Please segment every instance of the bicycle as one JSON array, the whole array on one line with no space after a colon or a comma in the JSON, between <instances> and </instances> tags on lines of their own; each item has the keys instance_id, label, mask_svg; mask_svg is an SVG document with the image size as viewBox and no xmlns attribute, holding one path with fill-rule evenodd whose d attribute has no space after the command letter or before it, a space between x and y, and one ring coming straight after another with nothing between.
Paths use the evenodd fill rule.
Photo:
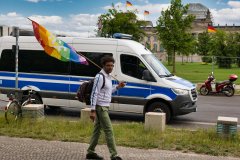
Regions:
<instances>
[{"instance_id":1,"label":"bicycle","mask_svg":"<svg viewBox=\"0 0 240 160\"><path fill-rule=\"evenodd\" d=\"M5 109L5 118L7 123L9 123L13 121L15 121L20 117L22 117L21 103L17 97L16 95L12 94L10 94L9 97L9 101Z\"/></svg>"},{"instance_id":2,"label":"bicycle","mask_svg":"<svg viewBox=\"0 0 240 160\"><path fill-rule=\"evenodd\" d=\"M6 107L5 114L5 118L7 122L8 123L12 121L16 121L17 119L22 118L22 107L29 104L41 104L42 102L38 96L37 96L35 91L30 88L27 95L23 95L23 93L21 92L15 95L14 94L10 94L9 97L9 101Z\"/></svg>"}]
</instances>

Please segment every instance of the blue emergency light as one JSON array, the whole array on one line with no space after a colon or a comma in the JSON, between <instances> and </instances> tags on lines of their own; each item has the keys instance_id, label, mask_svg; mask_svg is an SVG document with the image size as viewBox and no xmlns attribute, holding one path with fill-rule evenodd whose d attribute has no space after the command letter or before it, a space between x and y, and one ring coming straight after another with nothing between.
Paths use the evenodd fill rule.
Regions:
<instances>
[{"instance_id":1,"label":"blue emergency light","mask_svg":"<svg viewBox=\"0 0 240 160\"><path fill-rule=\"evenodd\" d=\"M114 33L113 36L113 38L120 39L132 39L132 35L120 33Z\"/></svg>"}]
</instances>

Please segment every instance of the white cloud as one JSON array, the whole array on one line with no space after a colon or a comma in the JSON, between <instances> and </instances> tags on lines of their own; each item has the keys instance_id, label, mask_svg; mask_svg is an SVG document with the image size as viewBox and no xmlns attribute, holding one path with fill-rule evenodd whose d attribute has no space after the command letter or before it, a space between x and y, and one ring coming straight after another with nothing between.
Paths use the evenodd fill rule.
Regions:
<instances>
[{"instance_id":1,"label":"white cloud","mask_svg":"<svg viewBox=\"0 0 240 160\"><path fill-rule=\"evenodd\" d=\"M9 12L11 13L7 13L5 16L5 14L1 14L0 17L0 25L15 26L26 26L26 24L27 24L29 20L28 20L21 15L16 13L17 12Z\"/></svg>"},{"instance_id":2,"label":"white cloud","mask_svg":"<svg viewBox=\"0 0 240 160\"><path fill-rule=\"evenodd\" d=\"M145 5L134 5L130 7L127 7L128 10L137 10L140 14L144 12L144 10L146 10L150 12L152 14L159 14L160 17L160 15L162 10L166 10L170 5L171 4L151 4L149 3ZM120 2L114 5L116 9L124 11L126 11L126 9L125 4L124 4ZM104 7L103 8L103 9L107 10L113 7L111 6L106 6Z\"/></svg>"},{"instance_id":3,"label":"white cloud","mask_svg":"<svg viewBox=\"0 0 240 160\"><path fill-rule=\"evenodd\" d=\"M240 1L229 1L228 4L230 6L222 9L216 10L218 9L210 9L211 13L212 13L214 25L231 25L235 24L236 25L240 25Z\"/></svg>"},{"instance_id":4,"label":"white cloud","mask_svg":"<svg viewBox=\"0 0 240 160\"><path fill-rule=\"evenodd\" d=\"M43 25L46 24L56 24L56 25L64 23L62 21L62 17L58 16L44 16L38 15L34 15L29 17L30 19L35 21Z\"/></svg>"},{"instance_id":5,"label":"white cloud","mask_svg":"<svg viewBox=\"0 0 240 160\"><path fill-rule=\"evenodd\" d=\"M33 3L37 3L42 1L43 2L49 1L50 2L55 2L53 1L60 2L64 0L25 0L25 1Z\"/></svg>"},{"instance_id":6,"label":"white cloud","mask_svg":"<svg viewBox=\"0 0 240 160\"><path fill-rule=\"evenodd\" d=\"M11 12L7 13L7 16L12 17L16 17L17 15L17 13L15 12Z\"/></svg>"},{"instance_id":7,"label":"white cloud","mask_svg":"<svg viewBox=\"0 0 240 160\"><path fill-rule=\"evenodd\" d=\"M88 14L78 14L76 15L70 15L72 22L73 23L75 23L79 25L87 26L91 26L96 25L98 18L100 15L101 14L92 14L94 15Z\"/></svg>"},{"instance_id":8,"label":"white cloud","mask_svg":"<svg viewBox=\"0 0 240 160\"><path fill-rule=\"evenodd\" d=\"M127 7L128 10L132 10L132 11L136 10L138 11L137 15L138 19L143 20L145 17L145 20L149 20L153 22L154 26L156 25L156 22L160 16L162 11L166 10L170 5L171 4L152 4L147 1L144 1L147 3L144 5L134 5L134 3L132 7ZM119 10L126 11L126 7L124 3L119 2L114 5L117 10ZM144 17L144 14L143 14L145 10L149 11L151 13L148 16ZM111 6L106 6L102 8L105 10L107 10L113 7Z\"/></svg>"},{"instance_id":9,"label":"white cloud","mask_svg":"<svg viewBox=\"0 0 240 160\"><path fill-rule=\"evenodd\" d=\"M45 0L24 0L26 1L34 3L37 3L41 1L47 1Z\"/></svg>"},{"instance_id":10,"label":"white cloud","mask_svg":"<svg viewBox=\"0 0 240 160\"><path fill-rule=\"evenodd\" d=\"M225 5L225 1L224 3L223 0L218 0L216 3L219 5Z\"/></svg>"},{"instance_id":11,"label":"white cloud","mask_svg":"<svg viewBox=\"0 0 240 160\"><path fill-rule=\"evenodd\" d=\"M229 1L228 4L230 6L233 8L240 8L240 1Z\"/></svg>"},{"instance_id":12,"label":"white cloud","mask_svg":"<svg viewBox=\"0 0 240 160\"><path fill-rule=\"evenodd\" d=\"M53 33L58 34L70 36L74 36L89 37L95 36L96 34L95 30L97 29L97 25L98 17L101 14L79 14L75 15L69 15L71 16L65 18L58 16L49 16L33 15L29 17L31 19L35 21L46 28L48 30ZM17 12L11 12L9 13L0 15L0 25L13 26L18 26L19 28L32 30L32 26L31 21L21 15L16 13Z\"/></svg>"}]
</instances>

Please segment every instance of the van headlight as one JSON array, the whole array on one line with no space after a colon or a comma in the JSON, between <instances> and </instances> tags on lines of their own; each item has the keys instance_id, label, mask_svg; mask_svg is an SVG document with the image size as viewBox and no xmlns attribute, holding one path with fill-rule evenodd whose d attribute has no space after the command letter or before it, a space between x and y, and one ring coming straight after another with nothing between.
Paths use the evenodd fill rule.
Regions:
<instances>
[{"instance_id":1,"label":"van headlight","mask_svg":"<svg viewBox=\"0 0 240 160\"><path fill-rule=\"evenodd\" d=\"M178 95L188 95L189 91L188 93L188 90L180 89L172 89L174 92L175 93Z\"/></svg>"}]
</instances>

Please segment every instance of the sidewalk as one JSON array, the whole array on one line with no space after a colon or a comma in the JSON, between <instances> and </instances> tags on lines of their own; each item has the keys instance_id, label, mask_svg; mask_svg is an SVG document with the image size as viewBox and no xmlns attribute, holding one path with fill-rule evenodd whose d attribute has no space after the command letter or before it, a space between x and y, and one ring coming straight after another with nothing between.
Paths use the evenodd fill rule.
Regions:
<instances>
[{"instance_id":1,"label":"sidewalk","mask_svg":"<svg viewBox=\"0 0 240 160\"><path fill-rule=\"evenodd\" d=\"M2 136L0 136L0 159L3 160L85 160L86 151L88 144L72 142L49 141L43 140L37 140L26 138L13 138ZM139 149L124 147L117 147L120 156L122 156L123 160L194 160L240 160L240 158L222 157L218 157L203 155L184 153L179 152L175 151L168 151L153 149L149 150ZM99 154L103 156L107 160L109 160L109 153L107 147L104 145L98 145L96 149Z\"/></svg>"}]
</instances>

